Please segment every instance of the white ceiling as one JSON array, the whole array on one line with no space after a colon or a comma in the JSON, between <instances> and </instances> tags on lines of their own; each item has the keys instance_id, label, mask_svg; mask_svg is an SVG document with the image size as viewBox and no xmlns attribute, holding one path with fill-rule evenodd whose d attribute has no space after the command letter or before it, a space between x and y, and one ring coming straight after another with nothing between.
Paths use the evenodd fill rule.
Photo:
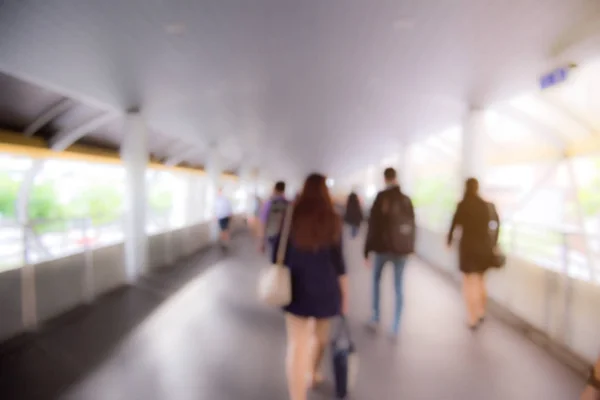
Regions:
<instances>
[{"instance_id":1,"label":"white ceiling","mask_svg":"<svg viewBox=\"0 0 600 400\"><path fill-rule=\"evenodd\" d=\"M100 108L125 110L139 105L154 133L183 143L183 152L196 145L200 150L187 161L203 162L210 143L217 141L231 168L244 162L259 165L275 176L295 174L316 170L335 175L352 171L382 156L405 140L437 131L459 122L471 105L482 105L535 88L538 75L555 66L550 52L575 29L600 14L599 0L429 0L393 1L361 0L4 0L0 8L0 70Z\"/></svg>"}]
</instances>

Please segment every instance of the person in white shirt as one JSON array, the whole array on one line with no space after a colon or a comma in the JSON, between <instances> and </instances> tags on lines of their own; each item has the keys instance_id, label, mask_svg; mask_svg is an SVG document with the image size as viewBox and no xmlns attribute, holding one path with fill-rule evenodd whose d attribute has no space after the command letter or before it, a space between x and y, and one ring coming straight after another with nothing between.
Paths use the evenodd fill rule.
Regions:
<instances>
[{"instance_id":1,"label":"person in white shirt","mask_svg":"<svg viewBox=\"0 0 600 400\"><path fill-rule=\"evenodd\" d=\"M215 214L219 224L220 230L220 242L224 249L229 243L230 239L229 228L230 223L232 214L232 209L231 204L228 198L224 196L222 188L219 188L217 197L215 203Z\"/></svg>"}]
</instances>

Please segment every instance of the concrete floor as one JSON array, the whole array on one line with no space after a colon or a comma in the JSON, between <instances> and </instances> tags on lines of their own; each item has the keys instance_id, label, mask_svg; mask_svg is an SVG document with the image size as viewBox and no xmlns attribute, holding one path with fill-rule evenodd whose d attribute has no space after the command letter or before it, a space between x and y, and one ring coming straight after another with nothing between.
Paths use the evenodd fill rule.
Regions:
<instances>
[{"instance_id":1,"label":"concrete floor","mask_svg":"<svg viewBox=\"0 0 600 400\"><path fill-rule=\"evenodd\" d=\"M51 323L33 339L0 357L0 399L163 400L222 400L286 400L284 365L285 333L281 314L258 303L255 293L257 273L264 262L248 238L236 238L236 248L225 258L215 251L209 251L175 267L145 279L138 285L108 295L91 308L78 310ZM350 319L360 358L360 373L352 398L364 400L430 399L457 400L479 399L492 400L556 400L577 399L583 385L581 379L541 349L501 322L489 318L480 331L473 333L466 328L460 293L426 265L414 259L407 268L405 311L400 338L395 345L382 336L372 336L362 326L369 313L370 277L360 258L360 242L346 245L352 283ZM393 293L389 270L384 276L384 315L391 319ZM312 400L331 398L331 389L326 386L313 394Z\"/></svg>"}]
</instances>

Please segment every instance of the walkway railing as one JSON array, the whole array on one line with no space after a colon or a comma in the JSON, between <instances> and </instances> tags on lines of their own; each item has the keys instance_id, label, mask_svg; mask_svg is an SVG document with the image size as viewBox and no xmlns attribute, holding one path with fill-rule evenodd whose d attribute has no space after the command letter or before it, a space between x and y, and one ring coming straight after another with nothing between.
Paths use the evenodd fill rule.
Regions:
<instances>
[{"instance_id":1,"label":"walkway railing","mask_svg":"<svg viewBox=\"0 0 600 400\"><path fill-rule=\"evenodd\" d=\"M576 228L554 227L537 224L516 221L503 224L500 241L502 246L507 253L534 262L538 265L556 272L567 275L572 278L592 282L600 285L600 235L587 234Z\"/></svg>"},{"instance_id":2,"label":"walkway railing","mask_svg":"<svg viewBox=\"0 0 600 400\"><path fill-rule=\"evenodd\" d=\"M100 246L115 244L123 241L123 224L122 217L100 223L94 223L92 218L64 219L45 219L33 220L26 224L21 224L15 221L0 221L0 271L28 264L33 264L82 252Z\"/></svg>"},{"instance_id":3,"label":"walkway railing","mask_svg":"<svg viewBox=\"0 0 600 400\"><path fill-rule=\"evenodd\" d=\"M97 216L81 218L63 219L37 219L24 224L14 220L0 220L0 271L20 267L27 264L34 264L83 252L87 250L124 242L124 218L120 215L116 217ZM162 215L151 214L148 219L147 230L147 235L154 235L185 227L176 225L169 218ZM202 221L194 221L198 223Z\"/></svg>"},{"instance_id":4,"label":"walkway railing","mask_svg":"<svg viewBox=\"0 0 600 400\"><path fill-rule=\"evenodd\" d=\"M500 244L508 255L507 266L500 270L493 270L487 275L488 293L491 299L517 319L512 321L534 337L545 338L545 342L559 353L565 348L577 357L571 358L579 369L583 364L578 359L590 362L596 358L600 349L600 337L597 330L600 325L600 283L598 279L600 260L599 253L600 239L596 236L584 235L581 231L547 227L531 224L514 222L503 224ZM424 228L419 228L417 252L424 259L453 277L458 283L461 279L456 251L456 246L449 250L446 245L446 233Z\"/></svg>"},{"instance_id":5,"label":"walkway railing","mask_svg":"<svg viewBox=\"0 0 600 400\"><path fill-rule=\"evenodd\" d=\"M23 331L36 329L39 324L81 304L88 303L98 296L125 284L132 279L125 265L125 249L121 218L101 223L89 219L67 220L44 220L25 225L4 221L0 222L0 255L4 264L0 264L0 293L2 297L0 304L0 342ZM148 259L143 271L138 271L142 276L159 268L171 265L184 258L215 242L217 235L216 222L207 221L169 229L156 220L148 224ZM243 219L235 215L232 227L235 231L243 227Z\"/></svg>"}]
</instances>

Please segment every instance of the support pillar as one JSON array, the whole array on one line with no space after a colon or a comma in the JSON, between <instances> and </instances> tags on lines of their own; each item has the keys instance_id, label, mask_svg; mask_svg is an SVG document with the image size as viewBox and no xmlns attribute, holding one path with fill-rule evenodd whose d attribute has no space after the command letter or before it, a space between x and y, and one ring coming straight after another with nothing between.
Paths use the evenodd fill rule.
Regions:
<instances>
[{"instance_id":1,"label":"support pillar","mask_svg":"<svg viewBox=\"0 0 600 400\"><path fill-rule=\"evenodd\" d=\"M35 183L35 179L38 174L43 168L44 160L35 160L24 178L19 189L16 207L17 217L22 228L23 242L22 240L23 261L23 265L21 269L21 300L22 320L25 330L35 330L38 324L37 301L35 279L35 271L29 246L31 245L34 234L34 227L31 223L29 215L29 208L31 192Z\"/></svg>"},{"instance_id":2,"label":"support pillar","mask_svg":"<svg viewBox=\"0 0 600 400\"><path fill-rule=\"evenodd\" d=\"M483 186L483 180L485 176L486 140L485 114L483 110L475 109L471 109L464 121L462 132L462 143L461 166L460 175L463 182L467 179L473 177L478 179Z\"/></svg>"},{"instance_id":3,"label":"support pillar","mask_svg":"<svg viewBox=\"0 0 600 400\"><path fill-rule=\"evenodd\" d=\"M220 179L222 172L222 165L217 146L213 146L209 151L208 157L205 168L207 175L207 182L205 194L205 199L204 203L206 207L205 211L207 218L214 219L214 213L215 201L220 184Z\"/></svg>"},{"instance_id":4,"label":"support pillar","mask_svg":"<svg viewBox=\"0 0 600 400\"><path fill-rule=\"evenodd\" d=\"M242 189L244 197L243 198L243 208L242 212L247 216L251 216L253 213L253 207L255 200L256 186L256 182L255 178L254 169L248 165L241 167L239 179L240 187Z\"/></svg>"},{"instance_id":5,"label":"support pillar","mask_svg":"<svg viewBox=\"0 0 600 400\"><path fill-rule=\"evenodd\" d=\"M190 174L185 178L186 184L186 192L187 194L185 204L186 211L185 216L185 225L188 226L197 224L202 217L201 212L204 205L202 197L203 193L201 193L198 183L198 175Z\"/></svg>"},{"instance_id":6,"label":"support pillar","mask_svg":"<svg viewBox=\"0 0 600 400\"><path fill-rule=\"evenodd\" d=\"M121 149L121 155L124 165L126 178L125 215L124 225L125 239L125 261L127 281L132 284L145 270L147 266L148 250L148 243L146 231L147 215L147 196L146 173L147 165L149 161L147 129L140 113L131 113L126 116L125 127L125 137Z\"/></svg>"},{"instance_id":7,"label":"support pillar","mask_svg":"<svg viewBox=\"0 0 600 400\"><path fill-rule=\"evenodd\" d=\"M395 157L396 158L395 163L397 170L398 175L398 179L400 186L405 193L411 193L412 187L412 180L410 179L411 175L408 170L409 166L408 157L408 143L403 143L398 146L398 151Z\"/></svg>"}]
</instances>

